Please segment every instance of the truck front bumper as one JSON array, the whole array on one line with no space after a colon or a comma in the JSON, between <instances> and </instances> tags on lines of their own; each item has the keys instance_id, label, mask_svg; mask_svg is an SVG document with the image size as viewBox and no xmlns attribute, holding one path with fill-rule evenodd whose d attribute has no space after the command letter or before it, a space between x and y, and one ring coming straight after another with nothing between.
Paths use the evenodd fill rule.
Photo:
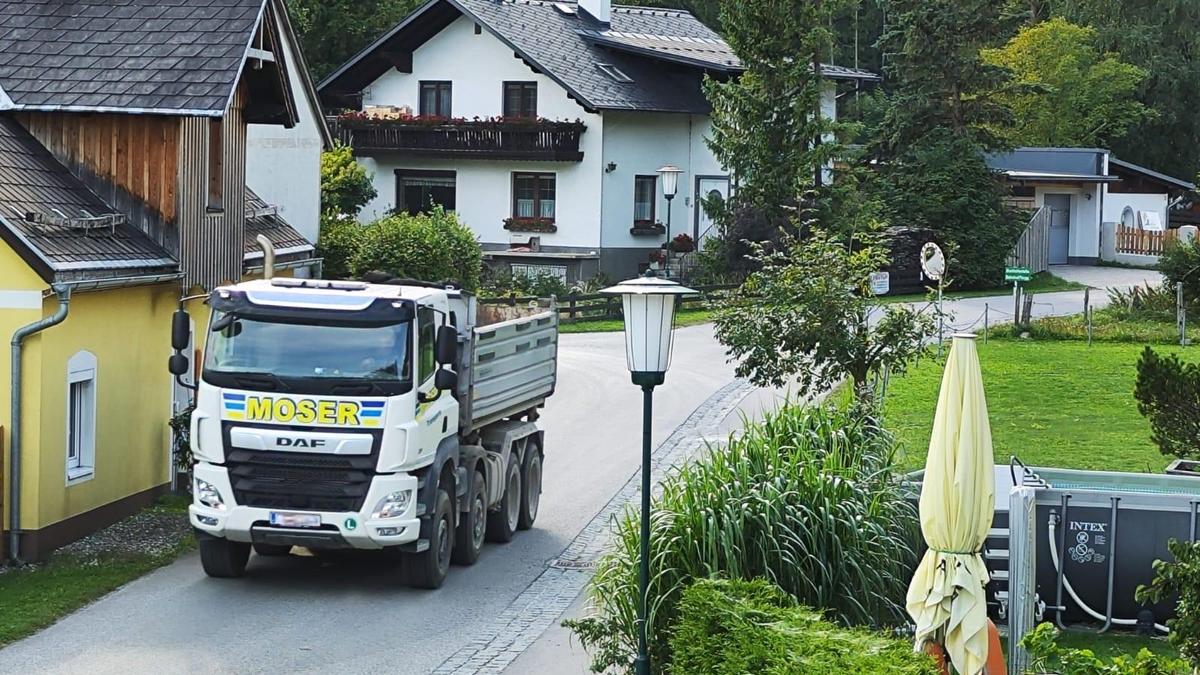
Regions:
<instances>
[{"instance_id":1,"label":"truck front bumper","mask_svg":"<svg viewBox=\"0 0 1200 675\"><path fill-rule=\"evenodd\" d=\"M194 477L211 485L220 493L225 508L214 508L194 501L189 507L189 522L201 533L233 541L335 548L378 549L416 542L420 533L420 520L417 514L418 479L406 474L374 476L361 512L319 512L286 508L272 509L238 505L234 502L232 486L226 468L199 462L194 468ZM411 489L409 505L402 515L390 518L372 518L372 511L388 494ZM293 528L273 527L271 523L271 511L319 515L321 528Z\"/></svg>"}]
</instances>

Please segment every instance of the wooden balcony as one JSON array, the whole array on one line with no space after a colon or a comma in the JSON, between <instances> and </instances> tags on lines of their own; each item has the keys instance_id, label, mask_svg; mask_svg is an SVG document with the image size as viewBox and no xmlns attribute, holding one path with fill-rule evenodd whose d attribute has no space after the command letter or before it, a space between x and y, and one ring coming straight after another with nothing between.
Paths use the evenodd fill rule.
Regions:
<instances>
[{"instance_id":1,"label":"wooden balcony","mask_svg":"<svg viewBox=\"0 0 1200 675\"><path fill-rule=\"evenodd\" d=\"M451 158L455 157L481 159L569 162L581 162L584 154L580 149L580 136L587 128L580 122L469 120L450 120L443 122L391 119L361 119L332 117L327 119L334 138L351 147L356 155L405 154Z\"/></svg>"}]
</instances>

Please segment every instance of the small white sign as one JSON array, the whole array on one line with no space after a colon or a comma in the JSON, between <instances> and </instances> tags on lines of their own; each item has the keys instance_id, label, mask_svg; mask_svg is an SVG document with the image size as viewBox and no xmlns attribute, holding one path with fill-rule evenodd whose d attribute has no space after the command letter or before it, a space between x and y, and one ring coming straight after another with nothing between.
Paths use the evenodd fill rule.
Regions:
<instances>
[{"instance_id":1,"label":"small white sign","mask_svg":"<svg viewBox=\"0 0 1200 675\"><path fill-rule=\"evenodd\" d=\"M874 295L886 295L890 290L890 276L889 272L884 271L882 272L875 272L870 274L870 286L871 290Z\"/></svg>"}]
</instances>

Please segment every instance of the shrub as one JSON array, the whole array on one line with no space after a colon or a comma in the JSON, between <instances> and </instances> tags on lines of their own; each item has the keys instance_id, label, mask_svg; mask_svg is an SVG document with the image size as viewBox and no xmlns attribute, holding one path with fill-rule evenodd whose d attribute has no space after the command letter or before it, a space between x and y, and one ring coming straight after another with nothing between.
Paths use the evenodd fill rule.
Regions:
<instances>
[{"instance_id":1,"label":"shrub","mask_svg":"<svg viewBox=\"0 0 1200 675\"><path fill-rule=\"evenodd\" d=\"M321 216L317 253L323 258L322 271L324 277L330 279L344 279L353 276L353 258L357 255L363 239L364 227L351 217L332 213L326 213Z\"/></svg>"},{"instance_id":2,"label":"shrub","mask_svg":"<svg viewBox=\"0 0 1200 675\"><path fill-rule=\"evenodd\" d=\"M1186 675L1189 670L1182 661L1157 656L1143 647L1136 656L1118 656L1107 662L1088 649L1063 648L1058 645L1059 631L1051 623L1042 623L1022 639L1021 645L1029 652L1030 664L1027 673L1055 673L1059 675Z\"/></svg>"},{"instance_id":3,"label":"shrub","mask_svg":"<svg viewBox=\"0 0 1200 675\"><path fill-rule=\"evenodd\" d=\"M523 297L532 296L542 298L567 295L570 290L566 284L555 275L544 273L532 275L518 274L514 275L508 267L499 267L485 269L482 285L482 294L491 297L501 297L513 294Z\"/></svg>"},{"instance_id":4,"label":"shrub","mask_svg":"<svg viewBox=\"0 0 1200 675\"><path fill-rule=\"evenodd\" d=\"M655 667L665 668L670 655L665 642L675 626L681 594L693 581L718 575L734 579L768 578L804 605L828 611L830 617L843 624L885 625L904 621L903 601L915 559L912 543L918 539L915 510L902 496L892 472L895 443L885 431L844 411L788 404L730 438L728 444L664 477L651 514L650 641ZM614 548L601 558L589 589L594 615L569 624L593 653L593 668L628 667L637 648L636 611L638 604L639 517L631 509L617 520Z\"/></svg>"},{"instance_id":5,"label":"shrub","mask_svg":"<svg viewBox=\"0 0 1200 675\"><path fill-rule=\"evenodd\" d=\"M1176 283L1183 282L1185 299L1192 309L1200 308L1200 237L1188 243L1177 243L1167 247L1159 261L1159 269L1167 280L1167 286L1172 294L1172 306L1174 306L1174 291Z\"/></svg>"},{"instance_id":6,"label":"shrub","mask_svg":"<svg viewBox=\"0 0 1200 675\"><path fill-rule=\"evenodd\" d=\"M842 628L823 620L818 612L798 606L790 596L764 580L744 581L701 580L682 593L678 626L671 640L673 658L671 672L683 674L738 675L745 673L780 675L796 673L836 673L850 675L875 675L881 673L896 675L936 675L939 671L933 659L927 655L913 653L911 643L864 630Z\"/></svg>"},{"instance_id":7,"label":"shrub","mask_svg":"<svg viewBox=\"0 0 1200 675\"><path fill-rule=\"evenodd\" d=\"M1177 299L1174 287L1165 283L1156 286L1148 283L1144 286L1134 286L1128 289L1114 288L1108 290L1109 306L1116 316L1123 319L1148 319L1175 322L1177 307Z\"/></svg>"},{"instance_id":8,"label":"shrub","mask_svg":"<svg viewBox=\"0 0 1200 675\"><path fill-rule=\"evenodd\" d=\"M454 213L435 207L431 213L414 215L396 214L372 223L364 228L359 245L351 258L351 269L357 276L373 271L382 271L397 277L436 282L453 280L462 284L463 288L473 291L480 287L482 252L474 233L459 221Z\"/></svg>"},{"instance_id":9,"label":"shrub","mask_svg":"<svg viewBox=\"0 0 1200 675\"><path fill-rule=\"evenodd\" d=\"M1135 391L1139 412L1150 420L1153 440L1164 454L1186 459L1200 459L1200 364L1181 362L1177 355L1162 357L1147 346L1137 364L1138 375Z\"/></svg>"},{"instance_id":10,"label":"shrub","mask_svg":"<svg viewBox=\"0 0 1200 675\"><path fill-rule=\"evenodd\" d=\"M334 149L321 153L320 186L321 207L323 212L345 215L351 217L356 216L362 208L377 195L370 176L363 167L356 162L350 146L338 145Z\"/></svg>"},{"instance_id":11,"label":"shrub","mask_svg":"<svg viewBox=\"0 0 1200 675\"><path fill-rule=\"evenodd\" d=\"M1168 638L1169 642L1178 649L1183 657L1193 669L1200 671L1200 542L1187 543L1182 541L1172 540L1168 543L1168 549L1175 558L1174 562L1156 560L1153 565L1156 575L1149 587L1139 587L1136 596L1137 602L1157 602L1173 594L1177 595L1179 599L1176 609L1176 618L1167 622L1171 632Z\"/></svg>"}]
</instances>

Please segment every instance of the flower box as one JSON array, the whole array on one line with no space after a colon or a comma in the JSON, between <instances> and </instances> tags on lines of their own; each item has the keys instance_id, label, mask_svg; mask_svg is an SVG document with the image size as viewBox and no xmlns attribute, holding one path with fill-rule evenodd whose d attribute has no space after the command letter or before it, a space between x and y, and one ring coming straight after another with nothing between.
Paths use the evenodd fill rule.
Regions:
<instances>
[{"instance_id":1,"label":"flower box","mask_svg":"<svg viewBox=\"0 0 1200 675\"><path fill-rule=\"evenodd\" d=\"M547 218L508 218L504 220L504 229L514 232L539 233L556 233L557 227L553 219Z\"/></svg>"},{"instance_id":2,"label":"flower box","mask_svg":"<svg viewBox=\"0 0 1200 675\"><path fill-rule=\"evenodd\" d=\"M662 236L665 232L665 226L661 223L636 223L630 230L631 235L636 236Z\"/></svg>"}]
</instances>

